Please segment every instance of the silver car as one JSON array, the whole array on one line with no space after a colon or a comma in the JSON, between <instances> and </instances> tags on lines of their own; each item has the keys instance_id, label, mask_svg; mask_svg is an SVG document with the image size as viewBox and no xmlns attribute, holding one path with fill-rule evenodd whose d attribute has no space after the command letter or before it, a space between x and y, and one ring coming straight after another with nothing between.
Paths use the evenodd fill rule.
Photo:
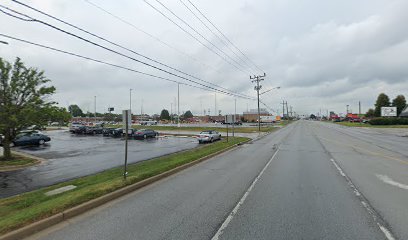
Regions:
<instances>
[{"instance_id":1,"label":"silver car","mask_svg":"<svg viewBox=\"0 0 408 240\"><path fill-rule=\"evenodd\" d=\"M209 130L207 131L203 131L199 134L197 140L198 138L199 143L209 142L213 142L221 139L221 134L218 132L213 130Z\"/></svg>"}]
</instances>

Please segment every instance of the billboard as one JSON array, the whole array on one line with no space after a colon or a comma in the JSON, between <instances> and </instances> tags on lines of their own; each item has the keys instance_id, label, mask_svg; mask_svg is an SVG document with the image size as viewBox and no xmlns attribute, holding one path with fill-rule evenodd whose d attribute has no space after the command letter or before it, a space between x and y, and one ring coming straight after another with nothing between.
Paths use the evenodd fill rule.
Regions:
<instances>
[{"instance_id":1,"label":"billboard","mask_svg":"<svg viewBox=\"0 0 408 240\"><path fill-rule=\"evenodd\" d=\"M397 108L395 107L381 107L381 116L384 117L396 117L397 115Z\"/></svg>"}]
</instances>

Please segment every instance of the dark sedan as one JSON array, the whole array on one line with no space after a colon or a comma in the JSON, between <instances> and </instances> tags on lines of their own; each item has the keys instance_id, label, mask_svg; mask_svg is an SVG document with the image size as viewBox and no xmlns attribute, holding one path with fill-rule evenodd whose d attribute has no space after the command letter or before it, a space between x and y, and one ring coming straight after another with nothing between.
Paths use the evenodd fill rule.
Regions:
<instances>
[{"instance_id":1,"label":"dark sedan","mask_svg":"<svg viewBox=\"0 0 408 240\"><path fill-rule=\"evenodd\" d=\"M153 138L159 135L159 133L153 130L149 129L140 129L142 130L138 130L133 133L133 137L136 139L140 139Z\"/></svg>"},{"instance_id":2,"label":"dark sedan","mask_svg":"<svg viewBox=\"0 0 408 240\"><path fill-rule=\"evenodd\" d=\"M16 138L16 139L12 141L11 146L16 146L35 145L42 145L46 143L47 142L51 141L51 138L43 134L37 133L32 133L30 134L19 134Z\"/></svg>"},{"instance_id":3,"label":"dark sedan","mask_svg":"<svg viewBox=\"0 0 408 240\"><path fill-rule=\"evenodd\" d=\"M104 128L95 126L93 127L86 127L85 129L85 133L88 134L93 134L93 135L97 134L101 134L103 133L103 129Z\"/></svg>"}]
</instances>

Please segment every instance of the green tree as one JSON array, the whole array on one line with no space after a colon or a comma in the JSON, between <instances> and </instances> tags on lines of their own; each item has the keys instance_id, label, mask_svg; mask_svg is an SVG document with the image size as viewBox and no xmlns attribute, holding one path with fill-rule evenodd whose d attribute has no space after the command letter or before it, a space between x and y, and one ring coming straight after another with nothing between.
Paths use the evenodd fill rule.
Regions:
<instances>
[{"instance_id":1,"label":"green tree","mask_svg":"<svg viewBox=\"0 0 408 240\"><path fill-rule=\"evenodd\" d=\"M168 111L169 110L164 109L161 111L160 118L162 120L170 120L170 115Z\"/></svg>"},{"instance_id":2,"label":"green tree","mask_svg":"<svg viewBox=\"0 0 408 240\"><path fill-rule=\"evenodd\" d=\"M193 116L192 112L189 110L185 112L183 118L186 119L194 117Z\"/></svg>"},{"instance_id":3,"label":"green tree","mask_svg":"<svg viewBox=\"0 0 408 240\"><path fill-rule=\"evenodd\" d=\"M4 151L4 160L11 160L10 143L22 129L32 125L45 125L46 121L45 116L49 115L50 110L55 103L48 100L51 95L56 92L54 86L45 86L50 80L45 77L43 71L39 71L34 68L26 68L20 58L16 59L13 65L0 57L0 133L4 135L3 145Z\"/></svg>"},{"instance_id":4,"label":"green tree","mask_svg":"<svg viewBox=\"0 0 408 240\"><path fill-rule=\"evenodd\" d=\"M385 94L383 93L379 94L379 95L375 104L375 107L374 112L376 117L380 117L381 115L381 107L389 107L390 105L390 100L388 96Z\"/></svg>"},{"instance_id":5,"label":"green tree","mask_svg":"<svg viewBox=\"0 0 408 240\"><path fill-rule=\"evenodd\" d=\"M375 113L374 109L371 108L366 112L365 117L370 118L371 118L375 117Z\"/></svg>"},{"instance_id":6,"label":"green tree","mask_svg":"<svg viewBox=\"0 0 408 240\"><path fill-rule=\"evenodd\" d=\"M394 100L393 98L392 105L393 107L397 107L397 116L399 116L402 111L405 107L407 103L406 104L406 100L404 96L405 95L398 95Z\"/></svg>"},{"instance_id":7,"label":"green tree","mask_svg":"<svg viewBox=\"0 0 408 240\"><path fill-rule=\"evenodd\" d=\"M83 117L84 115L83 111L81 109L78 105L71 105L68 107L68 111L72 114L73 117Z\"/></svg>"},{"instance_id":8,"label":"green tree","mask_svg":"<svg viewBox=\"0 0 408 240\"><path fill-rule=\"evenodd\" d=\"M48 112L48 119L46 119L50 122L58 122L61 126L62 124L67 122L71 119L71 115L67 110L67 109L62 107L60 108L56 106L54 106L50 108Z\"/></svg>"}]
</instances>

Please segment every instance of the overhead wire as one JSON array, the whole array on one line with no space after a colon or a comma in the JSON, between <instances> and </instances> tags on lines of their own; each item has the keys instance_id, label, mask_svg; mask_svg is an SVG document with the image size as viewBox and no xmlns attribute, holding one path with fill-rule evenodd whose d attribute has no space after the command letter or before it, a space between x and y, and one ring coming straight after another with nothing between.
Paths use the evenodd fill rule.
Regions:
<instances>
[{"instance_id":1,"label":"overhead wire","mask_svg":"<svg viewBox=\"0 0 408 240\"><path fill-rule=\"evenodd\" d=\"M200 14L202 16L220 33L232 46L236 49L250 62L256 67L259 71L264 72L260 67L256 64L242 51L221 31L218 27L216 27L214 23L208 18L207 18L203 12L199 10L197 6L193 4L190 0L187 0Z\"/></svg>"},{"instance_id":2,"label":"overhead wire","mask_svg":"<svg viewBox=\"0 0 408 240\"><path fill-rule=\"evenodd\" d=\"M239 56L230 46L230 44L229 44L211 29L196 13L188 6L187 5L183 0L179 0L186 9L197 19L204 25L206 29L210 31L217 39L233 53L241 62L245 63L248 68L255 72L257 71L246 61Z\"/></svg>"},{"instance_id":3,"label":"overhead wire","mask_svg":"<svg viewBox=\"0 0 408 240\"><path fill-rule=\"evenodd\" d=\"M218 50L219 52L223 53L225 57L227 57L231 60L236 64L242 68L245 69L245 67L241 65L241 64L231 57L221 49L209 40L204 36L197 30L194 28L188 23L180 17L173 11L159 0L154 0L158 3L175 17L189 28L194 32L200 36L202 38L208 43Z\"/></svg>"},{"instance_id":4,"label":"overhead wire","mask_svg":"<svg viewBox=\"0 0 408 240\"><path fill-rule=\"evenodd\" d=\"M189 54L181 50L167 42L164 41L158 37L138 27L134 24L111 12L89 0L82 0L85 2L105 13L120 21L125 24L130 26L140 32L141 32L146 35L160 43L167 47L184 56L196 62L209 69L216 71L220 74L220 71L212 66L209 65L203 62Z\"/></svg>"},{"instance_id":5,"label":"overhead wire","mask_svg":"<svg viewBox=\"0 0 408 240\"><path fill-rule=\"evenodd\" d=\"M243 95L243 94L230 90L221 86L205 80L180 70L158 61L137 52L114 42L75 25L44 12L29 5L21 2L17 0L11 0L14 2L23 6L39 13L57 21L67 25L73 28L90 35L106 42L113 45L130 52L136 55L141 57L177 72L200 81L207 83L227 91L237 94ZM71 34L68 32L38 19L35 19L25 14L19 13L9 8L5 7L9 10L24 16L33 19L29 21L38 22L45 25L53 28L75 37L79 37L82 41L85 39L73 34ZM86 42L91 43L91 40ZM152 64L148 66L153 66Z\"/></svg>"},{"instance_id":6,"label":"overhead wire","mask_svg":"<svg viewBox=\"0 0 408 240\"><path fill-rule=\"evenodd\" d=\"M98 47L108 51L124 57L142 64L168 74L199 85L230 95L237 96L239 96L243 98L251 98L248 96L246 96L242 94L236 94L232 93L212 87L206 85L198 82L179 75L158 67L148 63L142 61L124 54L117 51L109 48L85 38L57 27L53 25L37 19L31 17L25 14L20 13L14 10L4 6L0 4L0 7L4 8L15 13L29 18L31 22L37 22L45 25L59 31L84 41Z\"/></svg>"},{"instance_id":7,"label":"overhead wire","mask_svg":"<svg viewBox=\"0 0 408 240\"><path fill-rule=\"evenodd\" d=\"M218 92L214 90L182 82L167 78L144 72L127 67L122 66L117 64L111 63L90 57L60 49L48 46L30 41L15 37L5 34L0 33L0 36L3 37L35 46L46 49L61 53L79 58L102 64L129 71L154 78L160 79L166 81L175 83L195 88L202 90L213 92ZM248 99L251 100L255 100L253 99ZM241 96L237 96L235 97L239 97Z\"/></svg>"},{"instance_id":8,"label":"overhead wire","mask_svg":"<svg viewBox=\"0 0 408 240\"><path fill-rule=\"evenodd\" d=\"M243 70L227 59L223 56L222 56L216 51L208 46L190 32L181 26L172 19L165 14L157 8L148 2L149 1L144 0L145 3L147 4L157 12L161 15L167 19L175 25L184 32L190 36L198 42L203 46L218 56L223 60L229 64L234 67L238 70L245 74L249 74Z\"/></svg>"}]
</instances>

